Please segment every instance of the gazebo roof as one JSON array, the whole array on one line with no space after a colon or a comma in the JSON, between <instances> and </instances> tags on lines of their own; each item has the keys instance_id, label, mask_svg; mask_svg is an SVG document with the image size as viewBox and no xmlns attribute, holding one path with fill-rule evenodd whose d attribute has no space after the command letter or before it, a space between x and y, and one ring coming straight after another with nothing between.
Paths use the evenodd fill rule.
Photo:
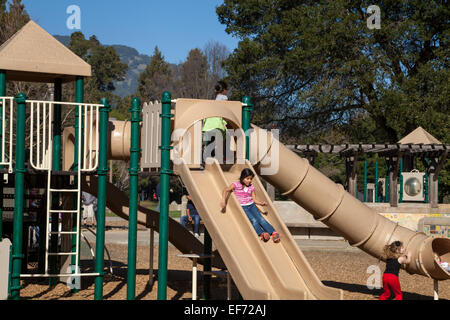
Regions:
<instances>
[{"instance_id":1,"label":"gazebo roof","mask_svg":"<svg viewBox=\"0 0 450 320\"><path fill-rule=\"evenodd\" d=\"M7 80L37 82L52 82L58 78L65 82L73 81L78 76L88 77L91 76L91 66L61 43L33 21L29 21L26 25L15 34L0 47L0 70L6 71Z\"/></svg>"},{"instance_id":2,"label":"gazebo roof","mask_svg":"<svg viewBox=\"0 0 450 320\"><path fill-rule=\"evenodd\" d=\"M420 126L399 141L398 143L401 144L419 144L430 145L434 144L441 145L442 143L421 127Z\"/></svg>"}]
</instances>

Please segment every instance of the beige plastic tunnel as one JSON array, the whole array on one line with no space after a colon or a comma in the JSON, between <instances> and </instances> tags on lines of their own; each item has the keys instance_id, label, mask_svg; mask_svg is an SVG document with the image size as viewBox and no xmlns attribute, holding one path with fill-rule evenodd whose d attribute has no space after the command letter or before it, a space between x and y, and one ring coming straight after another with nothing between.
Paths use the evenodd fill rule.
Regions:
<instances>
[{"instance_id":1,"label":"beige plastic tunnel","mask_svg":"<svg viewBox=\"0 0 450 320\"><path fill-rule=\"evenodd\" d=\"M412 262L406 266L405 270L411 274L418 274L438 280L450 279L450 274L441 267L435 260L435 254L439 256L442 261L450 262L450 239L444 238L432 238L421 232L416 232L401 226L380 215L344 190L343 186L335 183L309 164L307 160L300 157L275 139L270 132L253 125L254 133L250 138L251 158L255 169L264 179L301 206L315 217L315 219L322 222L335 232L348 240L351 245L357 247L371 255L385 261L383 250L385 245L397 240L402 241L406 250L412 253ZM266 174L276 161L280 162L275 164L278 168L277 174Z\"/></svg>"},{"instance_id":2,"label":"beige plastic tunnel","mask_svg":"<svg viewBox=\"0 0 450 320\"><path fill-rule=\"evenodd\" d=\"M109 121L108 130L108 160L125 160L129 159L130 155L131 131L131 123L128 121ZM75 132L73 127L65 127L63 133L63 152L62 156L63 160L63 170L69 170L73 163L74 155L74 150ZM92 140L95 141L97 132L94 124L92 132L93 134ZM97 154L97 150L93 150L94 152L85 154L87 158L91 154L94 158ZM86 140L89 141L91 132L88 129Z\"/></svg>"}]
</instances>

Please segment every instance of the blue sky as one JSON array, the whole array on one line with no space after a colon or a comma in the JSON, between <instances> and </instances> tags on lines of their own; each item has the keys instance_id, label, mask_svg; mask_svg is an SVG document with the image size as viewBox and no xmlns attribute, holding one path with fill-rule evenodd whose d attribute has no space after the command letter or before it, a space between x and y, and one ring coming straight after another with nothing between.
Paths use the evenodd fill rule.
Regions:
<instances>
[{"instance_id":1,"label":"blue sky","mask_svg":"<svg viewBox=\"0 0 450 320\"><path fill-rule=\"evenodd\" d=\"M81 9L81 32L88 38L92 35L96 35L101 42L109 45L118 44L133 47L143 54L151 55L156 45L162 52L166 60L171 63L179 63L185 60L190 49L197 48L202 49L209 40L217 41L227 46L230 51L237 47L238 39L232 37L225 32L225 26L220 24L215 9L224 1L218 0L132 0L125 1L97 0L23 0L27 11L31 18L52 35L69 35L76 30L69 30L66 23L70 16L66 11L69 6L76 5Z\"/></svg>"}]
</instances>

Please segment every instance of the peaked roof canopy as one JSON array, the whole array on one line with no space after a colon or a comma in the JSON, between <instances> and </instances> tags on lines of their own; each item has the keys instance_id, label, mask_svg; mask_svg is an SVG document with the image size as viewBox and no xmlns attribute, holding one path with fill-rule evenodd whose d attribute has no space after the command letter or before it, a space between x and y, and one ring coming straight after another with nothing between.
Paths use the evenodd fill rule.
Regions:
<instances>
[{"instance_id":1,"label":"peaked roof canopy","mask_svg":"<svg viewBox=\"0 0 450 320\"><path fill-rule=\"evenodd\" d=\"M425 130L421 127L420 126L417 128L409 134L400 140L398 143L403 144L428 144L426 145L433 144L442 144L442 143Z\"/></svg>"},{"instance_id":2,"label":"peaked roof canopy","mask_svg":"<svg viewBox=\"0 0 450 320\"><path fill-rule=\"evenodd\" d=\"M26 25L15 34L0 47L0 70L6 71L7 80L38 82L52 82L59 77L63 82L67 82L75 80L77 76L87 77L91 76L91 66L61 43L33 21L29 21Z\"/></svg>"}]
</instances>

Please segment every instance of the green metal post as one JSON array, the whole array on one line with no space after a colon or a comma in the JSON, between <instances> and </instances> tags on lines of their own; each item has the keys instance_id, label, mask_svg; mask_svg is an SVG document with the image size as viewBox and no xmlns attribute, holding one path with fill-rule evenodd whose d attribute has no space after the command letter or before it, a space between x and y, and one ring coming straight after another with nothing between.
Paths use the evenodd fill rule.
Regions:
<instances>
[{"instance_id":1,"label":"green metal post","mask_svg":"<svg viewBox=\"0 0 450 320\"><path fill-rule=\"evenodd\" d=\"M364 202L367 202L367 160L365 160L364 163L364 192L363 190L364 194Z\"/></svg>"},{"instance_id":2,"label":"green metal post","mask_svg":"<svg viewBox=\"0 0 450 320\"><path fill-rule=\"evenodd\" d=\"M15 179L14 206L13 237L12 271L11 300L20 300L20 281L21 265L23 257L22 251L23 239L23 218L24 196L24 177L26 172L25 167L25 134L26 112L26 95L23 93L19 93L15 98L17 106L16 117L16 146Z\"/></svg>"},{"instance_id":3,"label":"green metal post","mask_svg":"<svg viewBox=\"0 0 450 320\"><path fill-rule=\"evenodd\" d=\"M52 168L53 171L61 171L61 132L62 134L61 125L61 105L55 103L53 111L53 139ZM56 79L54 83L54 101L58 101L61 102L62 98L62 83L61 79ZM58 232L59 217L59 213L52 213L51 219L52 223L52 233ZM51 256L49 265L50 269L50 274L57 274L57 256ZM51 252L53 253L57 252L58 244L58 234L51 234ZM59 193L52 193L52 209L56 209L59 208ZM51 277L49 280L49 286L56 286L58 278ZM52 188L54 186L49 185L48 188Z\"/></svg>"},{"instance_id":4,"label":"green metal post","mask_svg":"<svg viewBox=\"0 0 450 320\"><path fill-rule=\"evenodd\" d=\"M109 113L111 110L107 99L103 98L100 103L104 106L100 108L99 131L99 159L97 173L98 177L97 208L97 228L96 239L95 272L101 274L95 278L94 300L102 300L103 296L104 257L105 233L106 190L107 176L109 170L107 161L108 139L108 129Z\"/></svg>"},{"instance_id":5,"label":"green metal post","mask_svg":"<svg viewBox=\"0 0 450 320\"><path fill-rule=\"evenodd\" d=\"M79 136L79 124L80 110L80 106L76 106L75 111L75 120L74 129L75 133L74 144L74 158L73 171L77 172L81 164L78 163L78 154L79 150L83 150L81 146L82 137ZM80 103L84 102L84 77L77 77L76 81L75 90L75 102ZM77 219L76 215L73 215L72 224L72 232L78 231L80 237L81 228L77 231ZM73 269L76 264L76 256L71 256L72 273L76 273L78 271ZM76 252L76 235L72 235L72 252ZM77 207L79 199L75 199L74 204L75 208ZM78 185L77 176L74 180L74 185ZM71 292L78 292L78 288L74 288Z\"/></svg>"},{"instance_id":6,"label":"green metal post","mask_svg":"<svg viewBox=\"0 0 450 320\"><path fill-rule=\"evenodd\" d=\"M138 195L138 174L140 170L139 165L139 156L141 151L140 146L140 123L142 119L140 117L141 110L140 106L140 102L138 98L134 98L130 109L131 115L131 134L130 157L130 166L129 171L130 179L129 212L128 248L128 258L127 281L127 300L135 300L136 272L136 261L137 239L137 217Z\"/></svg>"},{"instance_id":7,"label":"green metal post","mask_svg":"<svg viewBox=\"0 0 450 320\"><path fill-rule=\"evenodd\" d=\"M3 177L0 173L0 242L2 241L3 231ZM2 97L6 96L6 75L5 71L1 70L0 71L0 97ZM2 121L3 107L3 106L0 102L0 140L1 142L3 138L2 133L3 124ZM3 152L2 148L2 144L0 142L0 156ZM0 169L3 169L3 166L0 166Z\"/></svg>"},{"instance_id":8,"label":"green metal post","mask_svg":"<svg viewBox=\"0 0 450 320\"><path fill-rule=\"evenodd\" d=\"M172 171L170 168L170 152L171 148L170 143L171 139L170 124L172 115L171 112L171 96L170 92L166 91L162 95L162 101L161 125L162 129L161 136L161 147L160 145L161 155L160 184L161 188L160 193L160 198L159 245L158 278L158 292L157 296L158 300L167 300L167 272L168 250L168 225L169 203L169 178Z\"/></svg>"},{"instance_id":9,"label":"green metal post","mask_svg":"<svg viewBox=\"0 0 450 320\"><path fill-rule=\"evenodd\" d=\"M400 175L399 180L400 188L399 203L402 203L403 201L403 174L402 176L403 168L403 156L400 160Z\"/></svg>"},{"instance_id":10,"label":"green metal post","mask_svg":"<svg viewBox=\"0 0 450 320\"><path fill-rule=\"evenodd\" d=\"M375 190L374 194L375 192L374 198L375 196L375 203L378 203L379 202L378 191L378 178L379 180L378 171L378 161L376 162L375 171Z\"/></svg>"},{"instance_id":11,"label":"green metal post","mask_svg":"<svg viewBox=\"0 0 450 320\"><path fill-rule=\"evenodd\" d=\"M253 105L251 102L251 98L247 96L243 96L242 102L244 105L242 109L242 128L246 135L246 159L249 160L250 150L250 145L249 147L250 139L250 133L249 131L251 127L251 112L253 109Z\"/></svg>"}]
</instances>

